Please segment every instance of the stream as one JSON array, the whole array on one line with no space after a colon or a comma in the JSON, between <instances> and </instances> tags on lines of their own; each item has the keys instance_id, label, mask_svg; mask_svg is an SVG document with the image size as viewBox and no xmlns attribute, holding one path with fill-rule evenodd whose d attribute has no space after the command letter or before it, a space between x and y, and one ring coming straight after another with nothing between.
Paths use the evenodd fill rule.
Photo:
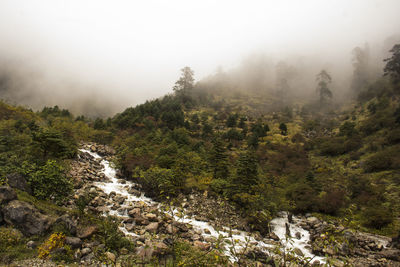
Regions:
<instances>
[{"instance_id":1,"label":"stream","mask_svg":"<svg viewBox=\"0 0 400 267\"><path fill-rule=\"evenodd\" d=\"M168 212L176 221L190 225L205 238L213 237L217 239L222 237L225 240L229 240L233 245L226 245L224 251L232 262L239 260L232 251L240 252L250 244L256 247L262 251L272 255L271 250L276 246L272 240L267 238L260 240L256 240L250 233L234 229L223 228L223 231L217 231L209 222L200 221L185 215L177 215L177 209L175 208ZM110 162L96 153L86 149L80 149L81 152L88 153L97 160L101 161L103 168L103 172L108 179L106 182L96 182L93 184L107 194L114 192L127 198L121 206L125 212L114 210L108 205L108 211L103 215L110 215L122 218L129 218L127 212L127 208L131 207L133 202L141 202L147 205L157 206L161 208L161 204L147 197L143 193L139 196L132 195L128 191L130 187L135 185L133 182L127 181L122 184L116 176L116 170L112 167ZM278 217L274 219L270 222L271 230L278 236L281 241L281 247L287 251L292 251L296 247L306 258L313 259L309 262L311 263L317 260L321 263L325 263L325 258L313 255L309 247L309 240L310 235L308 231L300 227L299 224L302 220L294 215L292 223L288 223L288 217L286 212L281 212ZM128 231L123 224L119 229L127 236L138 236L135 233ZM288 225L292 238L286 240L286 224Z\"/></svg>"}]
</instances>

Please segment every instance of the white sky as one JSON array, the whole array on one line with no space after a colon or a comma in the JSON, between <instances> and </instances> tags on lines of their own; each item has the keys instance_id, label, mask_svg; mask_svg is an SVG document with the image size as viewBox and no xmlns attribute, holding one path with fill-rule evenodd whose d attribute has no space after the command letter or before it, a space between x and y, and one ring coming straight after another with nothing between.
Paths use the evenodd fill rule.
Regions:
<instances>
[{"instance_id":1,"label":"white sky","mask_svg":"<svg viewBox=\"0 0 400 267\"><path fill-rule=\"evenodd\" d=\"M110 98L119 98L128 106L169 92L179 75L179 69L187 65L193 67L197 80L213 72L220 65L228 68L239 63L244 56L255 51L262 51L275 55L287 53L324 54L328 56L348 58L352 48L367 41L382 42L386 37L400 32L400 0L394 0L278 0L271 1L197 0L144 0L140 1L60 0L0 0L0 55L29 66L42 73L48 83L74 82L111 93ZM66 90L60 85L58 90Z\"/></svg>"}]
</instances>

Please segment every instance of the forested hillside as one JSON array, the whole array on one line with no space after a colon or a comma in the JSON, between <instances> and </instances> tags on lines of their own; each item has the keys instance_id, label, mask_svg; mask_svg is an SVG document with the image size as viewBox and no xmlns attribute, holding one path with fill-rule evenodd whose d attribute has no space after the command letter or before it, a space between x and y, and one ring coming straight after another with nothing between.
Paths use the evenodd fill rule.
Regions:
<instances>
[{"instance_id":1,"label":"forested hillside","mask_svg":"<svg viewBox=\"0 0 400 267\"><path fill-rule=\"evenodd\" d=\"M84 143L91 142L114 149L112 159L119 172L118 177L139 184L146 196L163 203L181 204L192 194L227 203L241 223L236 226L264 237L270 235L270 222L281 211L287 211L296 215L312 214L321 220L350 229L379 234L395 238L400 230L400 45L395 45L385 63L384 76L372 79L363 79L362 70L356 66L349 101L343 104L337 103L331 84L334 78L325 70L316 73L315 98L295 98L285 97L290 93L288 80L290 76L289 67L281 65L282 76L274 92L256 84L251 91L235 82L235 75L219 73L195 83L193 70L185 66L171 94L130 108L108 119L89 119L82 116L75 117L68 111L55 106L37 112L0 102L0 193L3 209L0 222L0 252L2 264L27 257L46 257L26 248L25 243L29 238L39 244L47 242L48 237L63 239L59 235L73 235L68 220L56 219L68 213L82 225L96 227L97 234L90 241L103 243L102 253L126 254L134 251L134 246L118 232L117 222L102 223L101 214L88 208L96 197L84 192L83 177L78 182L74 162L89 156L78 156L78 150ZM7 207L17 199L51 217L42 229L31 232L9 217ZM184 262L195 253L187 243L179 243L181 247L174 246L172 255L182 257ZM64 257L55 253L54 260L75 261L72 243ZM216 247L215 262L203 255L212 264L220 264ZM13 228L21 230L25 237L19 235ZM247 261L243 259L243 264L254 264Z\"/></svg>"}]
</instances>

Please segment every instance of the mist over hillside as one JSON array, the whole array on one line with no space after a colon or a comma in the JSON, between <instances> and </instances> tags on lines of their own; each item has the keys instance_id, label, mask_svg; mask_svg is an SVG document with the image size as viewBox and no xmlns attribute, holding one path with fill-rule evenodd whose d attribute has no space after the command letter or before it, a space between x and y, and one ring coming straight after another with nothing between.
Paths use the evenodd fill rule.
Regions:
<instances>
[{"instance_id":1,"label":"mist over hillside","mask_svg":"<svg viewBox=\"0 0 400 267\"><path fill-rule=\"evenodd\" d=\"M57 1L42 1L34 4L29 1L3 1L0 5L0 35L1 39L0 58L1 97L12 103L22 104L37 109L47 106L57 105L69 109L76 114L81 113L91 116L109 116L121 111L125 108L170 93L182 67L189 66L195 70L196 81L200 81L222 70L228 74L231 89L276 91L282 77L286 76L291 98L311 97L315 91L315 76L322 68L332 74L336 101L344 100L351 84L353 52L354 47L368 48L368 72L371 78L381 75L383 60L392 45L399 40L398 1L287 1L278 2L255 1L250 4L229 1L189 3L154 1L138 4L123 1L111 4L105 1L71 1L67 4Z\"/></svg>"}]
</instances>

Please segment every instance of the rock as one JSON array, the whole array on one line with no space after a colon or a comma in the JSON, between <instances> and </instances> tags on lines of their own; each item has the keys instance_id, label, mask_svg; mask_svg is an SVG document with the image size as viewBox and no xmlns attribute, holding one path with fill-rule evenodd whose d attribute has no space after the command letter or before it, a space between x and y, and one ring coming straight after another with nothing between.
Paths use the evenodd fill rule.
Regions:
<instances>
[{"instance_id":1,"label":"rock","mask_svg":"<svg viewBox=\"0 0 400 267\"><path fill-rule=\"evenodd\" d=\"M133 195L137 197L140 197L141 196L141 192L135 189L136 188L131 188L128 192L128 193Z\"/></svg>"},{"instance_id":2,"label":"rock","mask_svg":"<svg viewBox=\"0 0 400 267\"><path fill-rule=\"evenodd\" d=\"M154 232L152 233L156 232L159 226L160 225L156 222L153 222L151 223L144 228L149 232Z\"/></svg>"},{"instance_id":3,"label":"rock","mask_svg":"<svg viewBox=\"0 0 400 267\"><path fill-rule=\"evenodd\" d=\"M300 240L301 238L301 233L300 232L296 232L295 235L296 238Z\"/></svg>"},{"instance_id":4,"label":"rock","mask_svg":"<svg viewBox=\"0 0 400 267\"><path fill-rule=\"evenodd\" d=\"M126 230L130 232L134 230L135 226L135 224L126 224L125 226Z\"/></svg>"},{"instance_id":5,"label":"rock","mask_svg":"<svg viewBox=\"0 0 400 267\"><path fill-rule=\"evenodd\" d=\"M74 259L78 261L81 259L82 255L80 249L77 249L74 254Z\"/></svg>"},{"instance_id":6,"label":"rock","mask_svg":"<svg viewBox=\"0 0 400 267\"><path fill-rule=\"evenodd\" d=\"M31 194L31 189L27 183L26 180L21 174L17 173L13 173L6 176L8 185L13 188L18 189L22 191L29 192L27 193Z\"/></svg>"},{"instance_id":7,"label":"rock","mask_svg":"<svg viewBox=\"0 0 400 267\"><path fill-rule=\"evenodd\" d=\"M330 262L332 266L337 267L344 267L345 265L343 262L338 259L334 258L330 258Z\"/></svg>"},{"instance_id":8,"label":"rock","mask_svg":"<svg viewBox=\"0 0 400 267\"><path fill-rule=\"evenodd\" d=\"M121 255L125 255L129 254L129 253L128 249L124 248L121 248L119 252Z\"/></svg>"},{"instance_id":9,"label":"rock","mask_svg":"<svg viewBox=\"0 0 400 267\"><path fill-rule=\"evenodd\" d=\"M92 263L95 257L94 253L90 253L84 256L82 256L81 261L81 262L88 263Z\"/></svg>"},{"instance_id":10,"label":"rock","mask_svg":"<svg viewBox=\"0 0 400 267\"><path fill-rule=\"evenodd\" d=\"M77 223L69 214L65 214L56 219L58 220L54 223L64 225L64 227L71 233L69 234L75 235L77 230Z\"/></svg>"},{"instance_id":11,"label":"rock","mask_svg":"<svg viewBox=\"0 0 400 267\"><path fill-rule=\"evenodd\" d=\"M148 213L144 215L149 221L153 221L154 222L158 221L157 219L157 215L156 215L152 213Z\"/></svg>"},{"instance_id":12,"label":"rock","mask_svg":"<svg viewBox=\"0 0 400 267\"><path fill-rule=\"evenodd\" d=\"M194 241L194 243L193 243L195 247L199 248L201 250L208 250L210 248L210 244L199 241Z\"/></svg>"},{"instance_id":13,"label":"rock","mask_svg":"<svg viewBox=\"0 0 400 267\"><path fill-rule=\"evenodd\" d=\"M151 246L144 245L146 246L142 246L138 248L137 247L136 253L138 257L142 259L147 260L151 259L153 255L154 250L155 249Z\"/></svg>"},{"instance_id":14,"label":"rock","mask_svg":"<svg viewBox=\"0 0 400 267\"><path fill-rule=\"evenodd\" d=\"M76 237L66 237L65 242L65 244L70 245L72 248L77 249L75 248L80 248L82 244L82 240L80 238Z\"/></svg>"},{"instance_id":15,"label":"rock","mask_svg":"<svg viewBox=\"0 0 400 267\"><path fill-rule=\"evenodd\" d=\"M4 204L10 201L17 199L17 196L15 192L11 187L7 186L0 186L0 204Z\"/></svg>"},{"instance_id":16,"label":"rock","mask_svg":"<svg viewBox=\"0 0 400 267\"><path fill-rule=\"evenodd\" d=\"M92 249L90 248L83 248L81 251L82 256L88 255L88 254L92 252Z\"/></svg>"},{"instance_id":17,"label":"rock","mask_svg":"<svg viewBox=\"0 0 400 267\"><path fill-rule=\"evenodd\" d=\"M26 245L28 247L26 248L35 249L37 246L37 242L32 240L31 240L29 241L28 241Z\"/></svg>"},{"instance_id":18,"label":"rock","mask_svg":"<svg viewBox=\"0 0 400 267\"><path fill-rule=\"evenodd\" d=\"M149 223L149 221L145 218L144 217L139 215L135 215L134 220L137 225L148 225Z\"/></svg>"},{"instance_id":19,"label":"rock","mask_svg":"<svg viewBox=\"0 0 400 267\"><path fill-rule=\"evenodd\" d=\"M48 230L51 224L50 218L48 216L41 214L38 210L28 203L17 200L13 200L3 207L4 219L6 223L13 225L20 230L24 235L28 236L41 234Z\"/></svg>"},{"instance_id":20,"label":"rock","mask_svg":"<svg viewBox=\"0 0 400 267\"><path fill-rule=\"evenodd\" d=\"M319 219L315 217L309 217L308 216L307 221L310 225L314 225L318 223L319 221Z\"/></svg>"},{"instance_id":21,"label":"rock","mask_svg":"<svg viewBox=\"0 0 400 267\"><path fill-rule=\"evenodd\" d=\"M140 212L140 208L134 208L128 211L128 215L132 217L135 217L135 215L140 215L141 211Z\"/></svg>"},{"instance_id":22,"label":"rock","mask_svg":"<svg viewBox=\"0 0 400 267\"><path fill-rule=\"evenodd\" d=\"M105 256L106 256L108 260L114 263L115 263L116 259L116 258L115 254L114 254L110 252L105 252Z\"/></svg>"},{"instance_id":23,"label":"rock","mask_svg":"<svg viewBox=\"0 0 400 267\"><path fill-rule=\"evenodd\" d=\"M210 235L211 234L210 230L206 228L205 230L204 228L204 233Z\"/></svg>"},{"instance_id":24,"label":"rock","mask_svg":"<svg viewBox=\"0 0 400 267\"><path fill-rule=\"evenodd\" d=\"M178 230L177 227L173 226L172 224L168 224L166 228L167 232L170 234L176 234Z\"/></svg>"},{"instance_id":25,"label":"rock","mask_svg":"<svg viewBox=\"0 0 400 267\"><path fill-rule=\"evenodd\" d=\"M389 259L395 261L400 261L400 250L394 249L386 249L380 252L379 251L379 255L387 259Z\"/></svg>"},{"instance_id":26,"label":"rock","mask_svg":"<svg viewBox=\"0 0 400 267\"><path fill-rule=\"evenodd\" d=\"M269 234L269 238L270 238L275 241L280 241L280 239L274 232L270 232Z\"/></svg>"},{"instance_id":27,"label":"rock","mask_svg":"<svg viewBox=\"0 0 400 267\"><path fill-rule=\"evenodd\" d=\"M154 253L157 255L161 255L165 254L168 250L169 249L167 245L165 243L161 242L156 242L152 244L152 245L154 249Z\"/></svg>"},{"instance_id":28,"label":"rock","mask_svg":"<svg viewBox=\"0 0 400 267\"><path fill-rule=\"evenodd\" d=\"M84 227L82 228L78 228L77 231L77 236L82 239L87 238L93 235L98 230L97 226L93 225L91 226Z\"/></svg>"},{"instance_id":29,"label":"rock","mask_svg":"<svg viewBox=\"0 0 400 267\"><path fill-rule=\"evenodd\" d=\"M293 252L297 255L301 257L304 257L304 253L298 248L296 246L293 250Z\"/></svg>"}]
</instances>

